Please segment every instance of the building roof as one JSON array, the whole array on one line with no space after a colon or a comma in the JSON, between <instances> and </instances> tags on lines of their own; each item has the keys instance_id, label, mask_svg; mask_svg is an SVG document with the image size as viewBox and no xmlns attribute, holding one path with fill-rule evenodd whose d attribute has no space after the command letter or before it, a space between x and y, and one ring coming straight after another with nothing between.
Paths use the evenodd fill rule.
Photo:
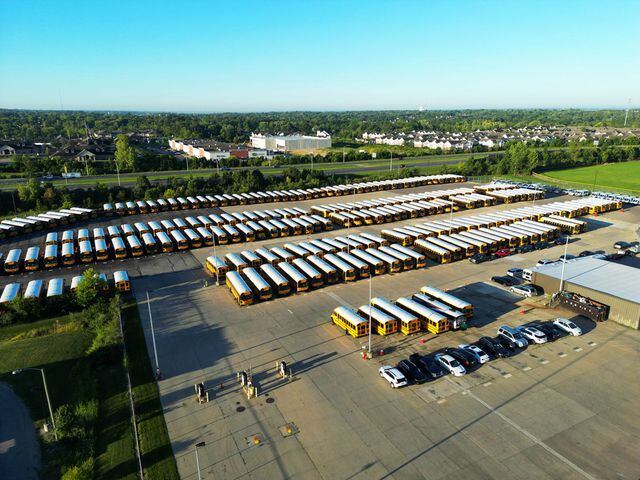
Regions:
<instances>
[{"instance_id":1,"label":"building roof","mask_svg":"<svg viewBox=\"0 0 640 480\"><path fill-rule=\"evenodd\" d=\"M640 303L640 269L605 260L588 257L584 257L572 260L566 263L564 274L564 280L576 285L594 290L633 302ZM530 270L560 280L562 273L562 263L558 262L553 264L538 266Z\"/></svg>"}]
</instances>

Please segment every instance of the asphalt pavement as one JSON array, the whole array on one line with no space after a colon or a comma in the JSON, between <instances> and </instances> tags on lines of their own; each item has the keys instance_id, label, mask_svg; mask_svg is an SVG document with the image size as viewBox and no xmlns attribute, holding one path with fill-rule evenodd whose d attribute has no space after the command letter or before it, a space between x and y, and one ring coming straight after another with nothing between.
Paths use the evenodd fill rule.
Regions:
<instances>
[{"instance_id":1,"label":"asphalt pavement","mask_svg":"<svg viewBox=\"0 0 640 480\"><path fill-rule=\"evenodd\" d=\"M26 406L22 401L6 384L0 383L0 432L0 479L13 480L35 480L39 478L38 472L40 468L40 449L33 423Z\"/></svg>"}]
</instances>

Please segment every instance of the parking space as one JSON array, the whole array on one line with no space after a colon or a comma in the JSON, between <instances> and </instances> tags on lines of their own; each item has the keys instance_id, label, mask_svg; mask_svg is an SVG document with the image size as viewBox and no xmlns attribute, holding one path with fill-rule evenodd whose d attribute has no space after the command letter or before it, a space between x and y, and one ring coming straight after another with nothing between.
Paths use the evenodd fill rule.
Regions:
<instances>
[{"instance_id":1,"label":"parking space","mask_svg":"<svg viewBox=\"0 0 640 480\"><path fill-rule=\"evenodd\" d=\"M193 444L205 440L199 456L204 478L390 478L630 478L638 475L639 428L635 419L640 400L638 332L607 322L597 325L577 319L586 333L579 337L564 337L547 344L530 346L511 357L495 360L462 377L450 377L393 391L377 373L380 365L393 364L413 353L425 354L494 334L500 324L515 326L572 314L547 307L537 299L520 298L487 280L513 267L528 267L541 258L557 258L565 249L559 246L475 265L465 261L371 279L373 295L393 299L416 292L427 283L450 291L475 305L476 314L468 329L435 336L429 334L372 336L372 350L386 353L364 361L360 353L367 348L367 337L354 339L329 322L329 314L340 303L357 307L369 301L369 281L342 284L246 307L237 307L225 287L203 286L207 275L201 267L160 273L162 266L152 265L133 281L152 359L153 353L145 292L150 294L162 380L159 384L168 428L182 478L196 478ZM590 220L595 227L570 244L570 249L611 250L612 239L631 239L639 214L633 210L612 213ZM236 372L250 369L262 393L256 399L246 400L235 378ZM203 381L212 399L202 406L195 402L193 384ZM276 375L275 362L285 360L293 369L293 379L282 380ZM202 249L190 253L198 266L213 249ZM228 246L218 253L240 250L237 246Z\"/></svg>"}]
</instances>

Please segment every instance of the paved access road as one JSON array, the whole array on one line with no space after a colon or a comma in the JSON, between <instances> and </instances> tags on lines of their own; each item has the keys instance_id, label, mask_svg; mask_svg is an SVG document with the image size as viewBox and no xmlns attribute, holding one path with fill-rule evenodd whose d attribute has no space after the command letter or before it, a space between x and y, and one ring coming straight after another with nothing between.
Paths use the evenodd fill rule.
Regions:
<instances>
[{"instance_id":1,"label":"paved access road","mask_svg":"<svg viewBox=\"0 0 640 480\"><path fill-rule=\"evenodd\" d=\"M199 450L203 479L406 479L485 478L552 479L636 478L640 469L640 425L637 420L640 398L638 370L640 333L609 322L596 325L578 320L586 333L581 337L565 337L547 345L532 346L512 357L494 361L461 378L448 377L422 385L392 391L376 372L381 364L392 364L414 352L426 353L493 334L500 324L518 325L572 314L512 295L487 280L511 267L528 267L541 257L556 258L564 252L562 246L475 265L465 261L372 279L373 294L392 299L412 294L427 283L450 290L475 304L477 312L470 329L436 336L428 335L373 337L373 351L384 349L387 354L367 362L359 356L368 339L354 340L328 321L331 310L342 303L356 307L368 301L369 281L342 284L246 307L236 307L226 287L202 287L207 274L201 269L139 277L133 282L152 360L153 356L145 292L150 292L160 366L165 379L160 382L161 399L181 478L196 479L194 444L203 441L207 444ZM612 212L592 220L592 229L570 245L570 251L610 249L612 240L632 235L640 213L634 209L626 212ZM236 382L236 372L250 368L263 393L256 399L244 399ZM278 379L273 364L283 358L293 369L294 381ZM209 390L211 401L201 406L195 402L193 385L202 380ZM208 252L203 249L192 253L202 259Z\"/></svg>"},{"instance_id":2,"label":"paved access road","mask_svg":"<svg viewBox=\"0 0 640 480\"><path fill-rule=\"evenodd\" d=\"M33 423L26 407L22 401L6 384L0 383L0 478L10 480L35 480L39 478L38 472L40 467L40 448L36 436Z\"/></svg>"}]
</instances>

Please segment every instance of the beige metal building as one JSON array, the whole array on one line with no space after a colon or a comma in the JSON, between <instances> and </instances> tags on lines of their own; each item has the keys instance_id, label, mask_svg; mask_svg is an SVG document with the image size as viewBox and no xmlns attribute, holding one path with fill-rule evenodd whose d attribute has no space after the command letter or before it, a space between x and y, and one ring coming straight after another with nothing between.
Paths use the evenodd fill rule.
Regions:
<instances>
[{"instance_id":1,"label":"beige metal building","mask_svg":"<svg viewBox=\"0 0 640 480\"><path fill-rule=\"evenodd\" d=\"M640 269L605 260L585 257L569 261L565 265L563 291L574 293L609 306L609 319L616 322L636 329L640 329ZM543 288L546 294L551 295L559 290L562 276L562 261L552 264L539 266L531 269L532 275L532 283Z\"/></svg>"}]
</instances>

